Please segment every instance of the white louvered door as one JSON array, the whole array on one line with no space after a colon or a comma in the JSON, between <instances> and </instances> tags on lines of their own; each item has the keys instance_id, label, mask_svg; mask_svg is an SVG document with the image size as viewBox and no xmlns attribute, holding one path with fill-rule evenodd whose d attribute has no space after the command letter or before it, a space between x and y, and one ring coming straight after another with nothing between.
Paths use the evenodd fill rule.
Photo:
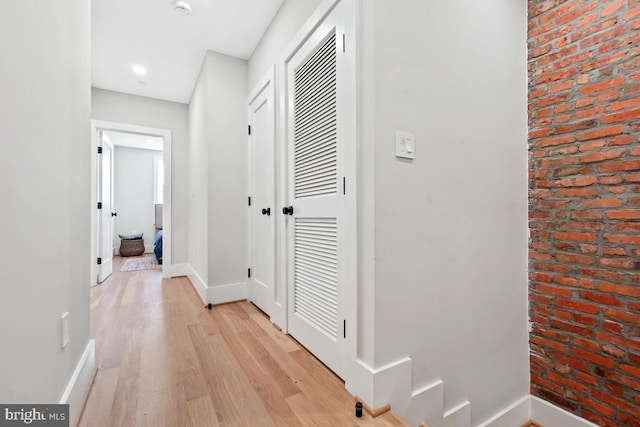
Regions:
<instances>
[{"instance_id":1,"label":"white louvered door","mask_svg":"<svg viewBox=\"0 0 640 427\"><path fill-rule=\"evenodd\" d=\"M291 334L338 375L344 376L344 311L345 279L344 240L345 199L343 194L344 162L344 143L340 118L341 70L343 66L343 31L338 7L324 20L290 61L287 68L288 102L289 203L294 213L288 217L288 329Z\"/></svg>"}]
</instances>

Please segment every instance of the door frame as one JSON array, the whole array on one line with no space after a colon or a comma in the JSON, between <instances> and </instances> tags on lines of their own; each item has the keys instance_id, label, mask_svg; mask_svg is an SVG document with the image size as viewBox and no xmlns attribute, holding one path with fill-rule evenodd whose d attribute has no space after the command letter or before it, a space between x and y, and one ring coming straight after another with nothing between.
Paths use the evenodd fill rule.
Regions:
<instances>
[{"instance_id":1,"label":"door frame","mask_svg":"<svg viewBox=\"0 0 640 427\"><path fill-rule=\"evenodd\" d=\"M267 131L272 143L273 152L273 156L270 160L273 164L273 188L270 195L272 201L271 206L273 216L278 215L276 190L277 186L276 147L276 137L275 132L276 124L275 67L271 66L267 73L264 75L250 92L246 100L247 110L247 122L252 126L251 116L252 104L258 96L267 90L271 100L270 112L271 118L271 122ZM274 254L273 271L271 282L272 287L271 292L270 308L271 308L269 315L272 322L277 323L274 318L274 312L281 309L282 303L278 297L278 292L276 281L278 258L278 253L276 249L277 222L274 217L274 228L272 236L272 253ZM248 269L253 267L252 250L251 244L253 231L250 210L255 207L252 202L252 206L248 206L247 223L246 250L246 257ZM252 152L252 141L253 134L247 136L247 180L248 196L253 198L254 189L252 187L253 172L251 168ZM247 292L249 292L249 284L250 278L247 279Z\"/></svg>"},{"instance_id":2,"label":"door frame","mask_svg":"<svg viewBox=\"0 0 640 427\"><path fill-rule=\"evenodd\" d=\"M171 277L172 254L171 245L172 238L171 215L172 184L171 182L172 134L170 130L92 119L91 124L91 180L90 215L91 224L90 276L90 286L97 286L97 220L96 209L98 197L97 192L97 148L99 144L99 131L112 131L137 134L163 138L163 152L165 185L163 211L163 259L162 270L164 279Z\"/></svg>"},{"instance_id":3,"label":"door frame","mask_svg":"<svg viewBox=\"0 0 640 427\"><path fill-rule=\"evenodd\" d=\"M347 230L345 249L347 261L345 279L345 304L346 336L344 344L345 370L343 378L348 389L350 383L361 382L358 366L358 271L357 228L358 224L357 199L357 97L358 93L357 78L357 40L359 36L357 30L357 9L361 0L324 0L286 47L278 62L277 73L277 104L278 112L276 154L278 165L277 201L279 218L276 231L277 241L276 283L284 284L285 291L282 310L273 310L282 323L278 323L284 333L288 333L288 295L291 284L288 279L288 239L290 223L280 212L281 208L288 205L289 183L288 177L290 136L288 130L291 113L288 106L289 86L287 67L298 51L340 2L345 12L345 44L347 55L345 55L345 71L346 86L352 89L342 94L344 102L338 104L344 115L342 119L346 121L344 138L353 142L345 147L346 203L345 225Z\"/></svg>"}]
</instances>

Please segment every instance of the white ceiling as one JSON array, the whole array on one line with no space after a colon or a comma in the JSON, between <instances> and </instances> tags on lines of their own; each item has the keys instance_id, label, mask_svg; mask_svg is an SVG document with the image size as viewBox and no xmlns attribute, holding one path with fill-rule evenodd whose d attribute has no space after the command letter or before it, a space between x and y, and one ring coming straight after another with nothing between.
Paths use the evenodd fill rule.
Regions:
<instances>
[{"instance_id":1,"label":"white ceiling","mask_svg":"<svg viewBox=\"0 0 640 427\"><path fill-rule=\"evenodd\" d=\"M284 0L188 0L192 7L192 15L182 16L174 11L175 0L92 0L92 85L100 88L184 103L189 102L206 51L210 50L248 60ZM141 77L134 74L131 67L137 63L147 68L146 76Z\"/></svg>"}]
</instances>

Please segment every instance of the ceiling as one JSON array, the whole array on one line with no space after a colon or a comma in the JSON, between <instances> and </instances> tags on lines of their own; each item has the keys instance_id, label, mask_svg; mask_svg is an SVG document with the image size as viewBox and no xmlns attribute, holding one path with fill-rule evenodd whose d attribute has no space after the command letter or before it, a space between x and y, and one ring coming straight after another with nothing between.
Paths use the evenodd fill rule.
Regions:
<instances>
[{"instance_id":1,"label":"ceiling","mask_svg":"<svg viewBox=\"0 0 640 427\"><path fill-rule=\"evenodd\" d=\"M92 85L99 88L184 103L189 103L206 51L210 50L243 59L249 58L284 0L187 0L192 8L192 13L185 17L174 10L175 0L92 0ZM135 75L131 68L137 64L144 66L148 73L143 76Z\"/></svg>"}]
</instances>

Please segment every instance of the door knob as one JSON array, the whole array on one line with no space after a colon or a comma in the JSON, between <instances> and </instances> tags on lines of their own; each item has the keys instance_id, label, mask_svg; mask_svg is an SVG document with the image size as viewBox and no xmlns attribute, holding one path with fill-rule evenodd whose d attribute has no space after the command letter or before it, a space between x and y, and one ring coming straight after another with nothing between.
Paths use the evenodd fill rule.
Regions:
<instances>
[{"instance_id":1,"label":"door knob","mask_svg":"<svg viewBox=\"0 0 640 427\"><path fill-rule=\"evenodd\" d=\"M113 212L111 214L112 217L116 217L117 215L117 213Z\"/></svg>"},{"instance_id":2,"label":"door knob","mask_svg":"<svg viewBox=\"0 0 640 427\"><path fill-rule=\"evenodd\" d=\"M270 208L263 208L262 210L262 214L265 215L270 216Z\"/></svg>"},{"instance_id":3,"label":"door knob","mask_svg":"<svg viewBox=\"0 0 640 427\"><path fill-rule=\"evenodd\" d=\"M282 212L283 214L288 215L293 215L294 210L292 206L287 206L289 207L283 207Z\"/></svg>"}]
</instances>

